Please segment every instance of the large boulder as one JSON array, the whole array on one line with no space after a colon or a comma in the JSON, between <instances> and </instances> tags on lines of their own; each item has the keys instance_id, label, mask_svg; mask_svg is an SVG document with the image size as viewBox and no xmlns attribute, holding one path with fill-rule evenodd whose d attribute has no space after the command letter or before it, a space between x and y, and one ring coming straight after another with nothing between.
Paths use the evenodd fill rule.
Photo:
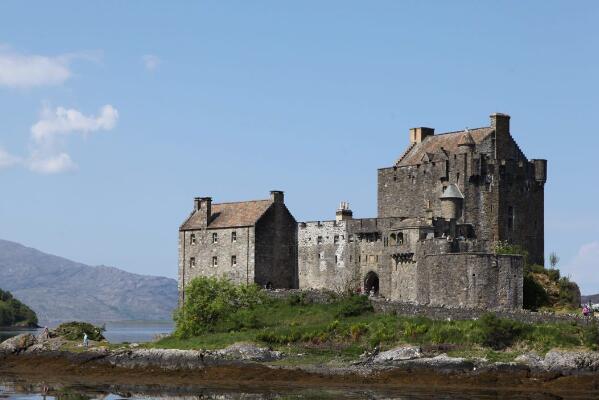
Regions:
<instances>
[{"instance_id":1,"label":"large boulder","mask_svg":"<svg viewBox=\"0 0 599 400\"><path fill-rule=\"evenodd\" d=\"M547 353L543 361L544 368L551 371L568 373L585 372L594 372L599 371L599 352L579 351L564 351L552 350Z\"/></svg>"},{"instance_id":2,"label":"large boulder","mask_svg":"<svg viewBox=\"0 0 599 400\"><path fill-rule=\"evenodd\" d=\"M277 351L273 351L267 348L263 348L251 343L236 343L218 351L215 353L225 359L236 360L265 361L274 361L282 358L282 353Z\"/></svg>"},{"instance_id":3,"label":"large boulder","mask_svg":"<svg viewBox=\"0 0 599 400\"><path fill-rule=\"evenodd\" d=\"M403 346L379 353L373 358L373 362L379 364L416 359L422 357L421 347L416 346Z\"/></svg>"},{"instance_id":4,"label":"large boulder","mask_svg":"<svg viewBox=\"0 0 599 400\"><path fill-rule=\"evenodd\" d=\"M37 341L35 336L29 333L24 333L26 334L21 334L8 339L0 343L0 354L12 354L19 353L26 350L30 347L34 345Z\"/></svg>"}]
</instances>

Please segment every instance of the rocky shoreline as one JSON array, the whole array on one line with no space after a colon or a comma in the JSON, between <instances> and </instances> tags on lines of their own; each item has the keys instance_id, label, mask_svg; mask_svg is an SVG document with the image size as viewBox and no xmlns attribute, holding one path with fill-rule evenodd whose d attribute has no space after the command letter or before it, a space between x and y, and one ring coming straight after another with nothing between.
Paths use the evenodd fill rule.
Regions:
<instances>
[{"instance_id":1,"label":"rocky shoreline","mask_svg":"<svg viewBox=\"0 0 599 400\"><path fill-rule=\"evenodd\" d=\"M188 350L133 348L110 349L101 345L69 351L63 350L64 340L39 340L28 333L10 339L0 344L0 376L34 377L43 375L45 379L74 379L97 382L176 385L202 382L206 384L226 382L240 384L297 385L302 386L325 385L394 387L403 385L420 386L436 385L468 387L511 388L520 390L541 389L548 391L588 391L589 395L599 393L599 352L550 350L544 357L534 353L526 354L509 363L493 362L483 359L469 359L450 357L444 354L431 357L424 355L418 346L405 346L374 354L366 354L355 362L345 365L308 364L286 365L284 353L246 343L236 344L220 350Z\"/></svg>"}]
</instances>

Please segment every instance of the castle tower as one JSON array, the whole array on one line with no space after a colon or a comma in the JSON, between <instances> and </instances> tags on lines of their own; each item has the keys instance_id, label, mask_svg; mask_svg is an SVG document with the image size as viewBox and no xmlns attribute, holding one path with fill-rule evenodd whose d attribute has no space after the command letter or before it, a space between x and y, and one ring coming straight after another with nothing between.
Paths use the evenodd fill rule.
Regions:
<instances>
[{"instance_id":1,"label":"castle tower","mask_svg":"<svg viewBox=\"0 0 599 400\"><path fill-rule=\"evenodd\" d=\"M456 185L452 183L446 188L440 197L441 203L442 217L446 219L447 221L459 219L462 213L462 203L464 196Z\"/></svg>"}]
</instances>

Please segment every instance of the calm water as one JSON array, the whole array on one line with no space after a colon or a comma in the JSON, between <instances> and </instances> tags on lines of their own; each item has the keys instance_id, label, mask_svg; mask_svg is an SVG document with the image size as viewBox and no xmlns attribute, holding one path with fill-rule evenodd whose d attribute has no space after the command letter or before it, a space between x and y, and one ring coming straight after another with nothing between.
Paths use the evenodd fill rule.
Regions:
<instances>
[{"instance_id":1,"label":"calm water","mask_svg":"<svg viewBox=\"0 0 599 400\"><path fill-rule=\"evenodd\" d=\"M154 340L159 335L163 335L170 334L173 330L174 326L172 322L136 321L125 321L121 322L108 322L105 324L106 330L103 335L112 343L133 342L141 343ZM0 330L0 341L19 334L29 332L37 334L40 330ZM50 328L54 327L50 324Z\"/></svg>"},{"instance_id":2,"label":"calm water","mask_svg":"<svg viewBox=\"0 0 599 400\"><path fill-rule=\"evenodd\" d=\"M401 390L387 391L379 391L351 389L284 389L268 390L268 388L250 389L221 389L197 387L190 387L126 386L109 386L97 387L81 385L75 386L68 386L57 384L32 384L9 382L0 382L0 398L21 399L62 399L66 400L87 399L216 399L220 400L287 399L295 399L300 400L315 399L330 400L334 399L347 400L353 399L386 400L422 400L426 399L455 400L481 400L496 399L529 400L585 399L596 398L592 393L560 395L528 392L530 393L487 390L460 391L437 389L432 388L427 390L406 388Z\"/></svg>"}]
</instances>

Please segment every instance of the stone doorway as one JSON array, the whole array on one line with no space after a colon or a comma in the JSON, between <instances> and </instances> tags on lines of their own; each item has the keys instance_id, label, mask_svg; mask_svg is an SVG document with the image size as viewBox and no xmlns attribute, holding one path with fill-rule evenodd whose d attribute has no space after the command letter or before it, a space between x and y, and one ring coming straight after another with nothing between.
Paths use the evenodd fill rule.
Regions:
<instances>
[{"instance_id":1,"label":"stone doorway","mask_svg":"<svg viewBox=\"0 0 599 400\"><path fill-rule=\"evenodd\" d=\"M371 271L366 274L366 276L364 280L364 293L368 295L375 294L373 295L378 295L379 291L379 278L378 276L375 272Z\"/></svg>"}]
</instances>

